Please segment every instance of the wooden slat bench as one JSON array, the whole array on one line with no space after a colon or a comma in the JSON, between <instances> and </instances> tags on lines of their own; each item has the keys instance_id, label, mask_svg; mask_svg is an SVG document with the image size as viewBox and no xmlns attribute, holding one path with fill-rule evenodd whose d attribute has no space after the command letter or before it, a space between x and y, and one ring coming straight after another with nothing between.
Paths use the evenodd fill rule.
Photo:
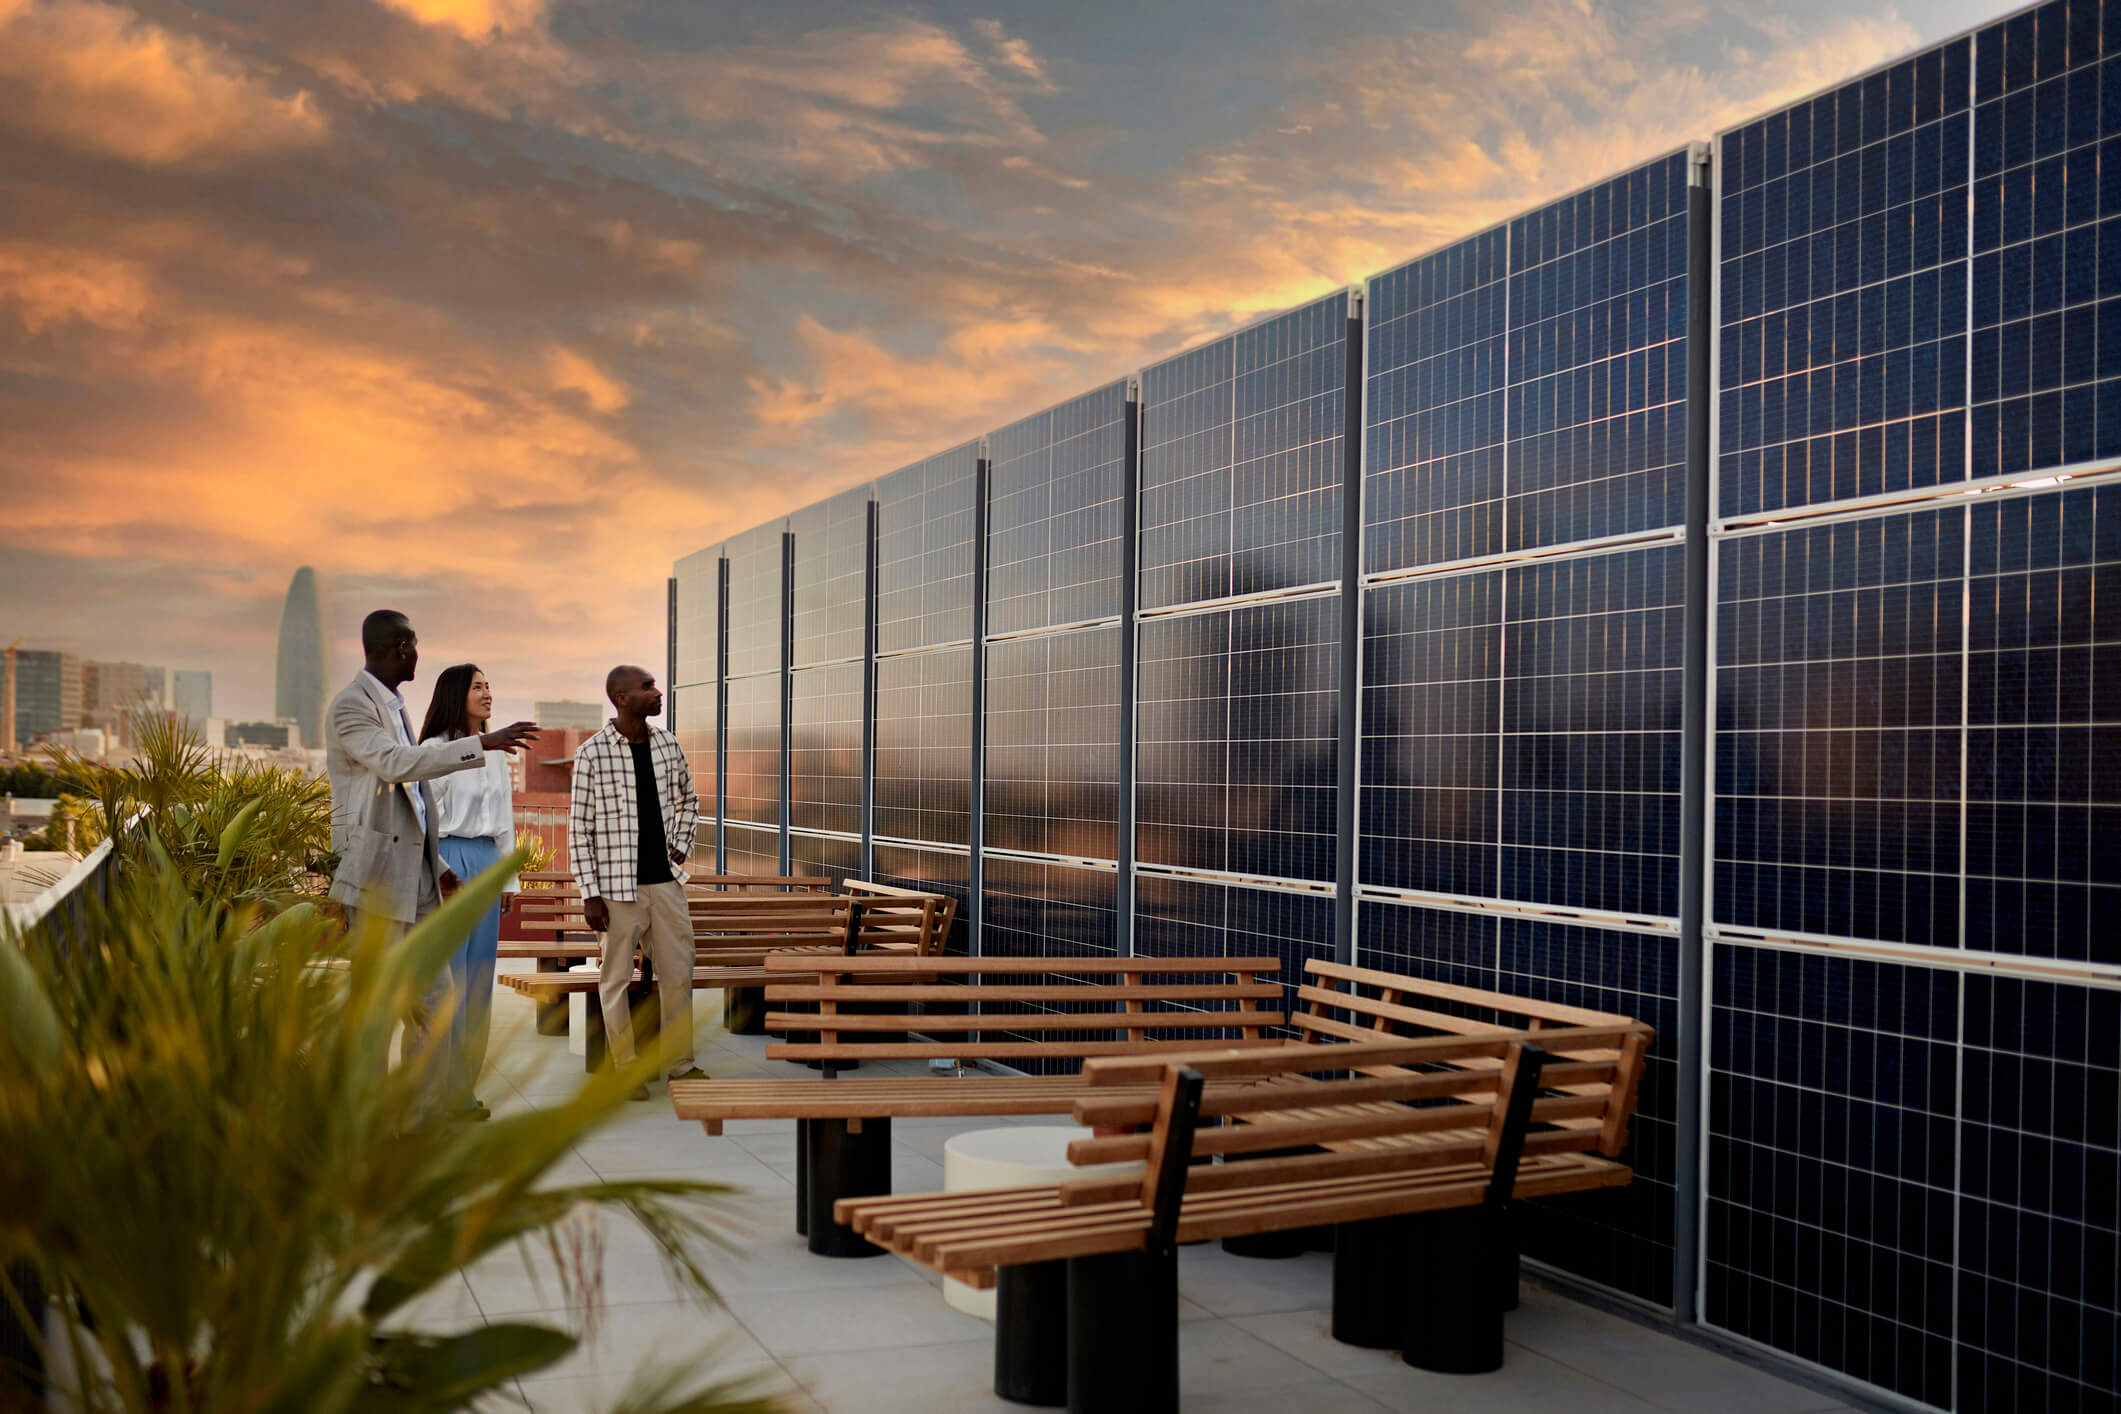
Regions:
<instances>
[{"instance_id":1,"label":"wooden slat bench","mask_svg":"<svg viewBox=\"0 0 2121 1414\"><path fill-rule=\"evenodd\" d=\"M1613 1159L1623 1147L1648 1026L1629 1022L1403 1040L1369 1040L1088 1061L1083 1072L1089 1089L1074 1111L1079 1124L1148 1116L1149 1132L1078 1140L1069 1155L1079 1165L1142 1160L1141 1178L1085 1180L1002 1191L843 1198L834 1216L874 1243L973 1286L1001 1285L997 1385L1012 1396L1104 1413L1178 1409L1176 1248L1183 1243L1332 1224L1343 1230L1335 1251L1372 1264L1364 1295L1389 1305L1410 1264L1422 1272L1424 1305L1396 1312L1406 1358L1427 1368L1469 1372L1500 1366L1502 1302L1490 1276L1497 1214L1503 1202L1627 1184L1633 1171ZM1161 1073L1153 1102L1137 1093L1148 1073ZM1210 1092L1208 1081L1241 1082Z\"/></svg>"},{"instance_id":2,"label":"wooden slat bench","mask_svg":"<svg viewBox=\"0 0 2121 1414\"><path fill-rule=\"evenodd\" d=\"M769 1031L815 1030L815 1040L768 1043L767 1058L822 1062L827 1077L674 1082L670 1092L675 1113L717 1135L728 1119L793 1119L799 1124L798 1225L820 1255L865 1256L879 1250L832 1221L832 1203L842 1196L888 1192L891 1117L1065 1114L1085 1091L1081 1076L843 1077L836 1069L861 1060L1068 1061L1198 1048L1204 1029L1234 1029L1236 1047L1281 1045L1267 1030L1285 1024L1274 957L1128 958L999 958L859 956L819 975L807 959L775 956L764 967L784 980L767 988L768 1004L815 1006L816 1012L769 1012ZM1140 1087L1143 1098L1153 1096L1153 1080Z\"/></svg>"}]
</instances>

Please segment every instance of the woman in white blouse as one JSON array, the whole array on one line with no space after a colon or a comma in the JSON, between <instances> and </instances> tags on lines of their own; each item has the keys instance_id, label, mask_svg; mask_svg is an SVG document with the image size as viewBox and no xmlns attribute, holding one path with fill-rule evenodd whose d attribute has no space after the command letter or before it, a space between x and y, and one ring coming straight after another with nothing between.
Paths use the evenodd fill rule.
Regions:
<instances>
[{"instance_id":1,"label":"woman in white blouse","mask_svg":"<svg viewBox=\"0 0 2121 1414\"><path fill-rule=\"evenodd\" d=\"M432 781L442 861L461 880L469 881L516 847L512 810L513 787L508 752L488 750L482 769L459 771ZM477 924L449 965L458 1007L448 1026L443 1107L485 1120L489 1112L473 1093L487 1047L501 911L520 888L519 880L510 878L501 901ZM484 734L492 711L493 694L486 676L473 664L459 664L439 673L421 734L422 742Z\"/></svg>"}]
</instances>

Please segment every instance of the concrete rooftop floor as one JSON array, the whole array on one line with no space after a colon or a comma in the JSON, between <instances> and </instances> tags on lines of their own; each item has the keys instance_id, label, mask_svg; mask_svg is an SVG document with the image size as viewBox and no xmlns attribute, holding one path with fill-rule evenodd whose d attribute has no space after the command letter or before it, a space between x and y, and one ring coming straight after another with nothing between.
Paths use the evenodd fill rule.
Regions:
<instances>
[{"instance_id":1,"label":"concrete rooftop floor","mask_svg":"<svg viewBox=\"0 0 2121 1414\"><path fill-rule=\"evenodd\" d=\"M794 1230L794 1123L736 1122L719 1138L675 1119L661 1088L580 1146L554 1176L562 1182L649 1175L713 1179L743 1190L722 1205L733 1245L706 1257L722 1306L709 1310L677 1295L648 1241L622 1215L602 1219L604 1305L592 1338L545 1377L520 1382L523 1401L541 1414L610 1409L632 1377L675 1367L707 1377L753 1376L791 1411L875 1414L968 1414L1023 1410L992 1394L992 1325L946 1306L934 1275L892 1256L843 1261L812 1256ZM1574 1414L1818 1414L1850 1407L1837 1399L1527 1281L1520 1308L1507 1319L1508 1355L1502 1371L1476 1377L1432 1375L1403 1365L1395 1354L1344 1346L1330 1339L1330 1257L1248 1260L1205 1245L1181 1252L1181 1388L1187 1414L1346 1414L1418 1410L1436 1414L1565 1409ZM417 1314L427 1328L453 1330L475 1321L532 1320L574 1327L546 1259L509 1253L491 1257L431 1295ZM582 1062L562 1038L537 1036L528 999L505 989L495 997L493 1043L481 1097L501 1113L560 1099L582 1082ZM943 1144L954 1132L995 1126L995 1119L895 1120L894 1190L941 1189ZM718 1027L719 993L699 994L699 1061L715 1078L814 1071L764 1059L764 1038L729 1036Z\"/></svg>"}]
</instances>

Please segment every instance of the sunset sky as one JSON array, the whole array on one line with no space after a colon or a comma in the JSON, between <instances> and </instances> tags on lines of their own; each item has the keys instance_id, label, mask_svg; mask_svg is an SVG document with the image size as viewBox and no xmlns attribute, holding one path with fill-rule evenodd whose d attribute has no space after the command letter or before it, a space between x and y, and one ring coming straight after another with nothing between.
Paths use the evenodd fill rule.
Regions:
<instances>
[{"instance_id":1,"label":"sunset sky","mask_svg":"<svg viewBox=\"0 0 2121 1414\"><path fill-rule=\"evenodd\" d=\"M279 600L300 563L324 575L337 679L352 673L360 614L387 603L413 615L429 667L476 658L511 713L540 696L593 697L613 661L664 661L664 583L673 559L770 516L970 437L1266 312L1303 300L2000 10L1991 0L1628 0L989 5L864 3L708 4L698 0L333 0L212 5L0 0L0 639L213 671L220 714L269 716Z\"/></svg>"}]
</instances>

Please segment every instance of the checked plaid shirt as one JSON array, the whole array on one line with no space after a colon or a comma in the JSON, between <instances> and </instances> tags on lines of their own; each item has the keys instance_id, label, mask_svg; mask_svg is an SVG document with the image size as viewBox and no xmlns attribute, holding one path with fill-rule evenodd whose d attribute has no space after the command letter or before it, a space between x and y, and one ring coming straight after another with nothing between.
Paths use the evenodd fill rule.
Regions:
<instances>
[{"instance_id":1,"label":"checked plaid shirt","mask_svg":"<svg viewBox=\"0 0 2121 1414\"><path fill-rule=\"evenodd\" d=\"M574 764L570 818L570 860L582 897L627 902L637 899L639 864L639 819L631 744L617 731L615 723L610 722L580 745ZM689 856L696 839L699 811L690 766L673 734L648 724L650 750L667 842ZM672 875L681 885L689 877L682 867L672 864Z\"/></svg>"}]
</instances>

